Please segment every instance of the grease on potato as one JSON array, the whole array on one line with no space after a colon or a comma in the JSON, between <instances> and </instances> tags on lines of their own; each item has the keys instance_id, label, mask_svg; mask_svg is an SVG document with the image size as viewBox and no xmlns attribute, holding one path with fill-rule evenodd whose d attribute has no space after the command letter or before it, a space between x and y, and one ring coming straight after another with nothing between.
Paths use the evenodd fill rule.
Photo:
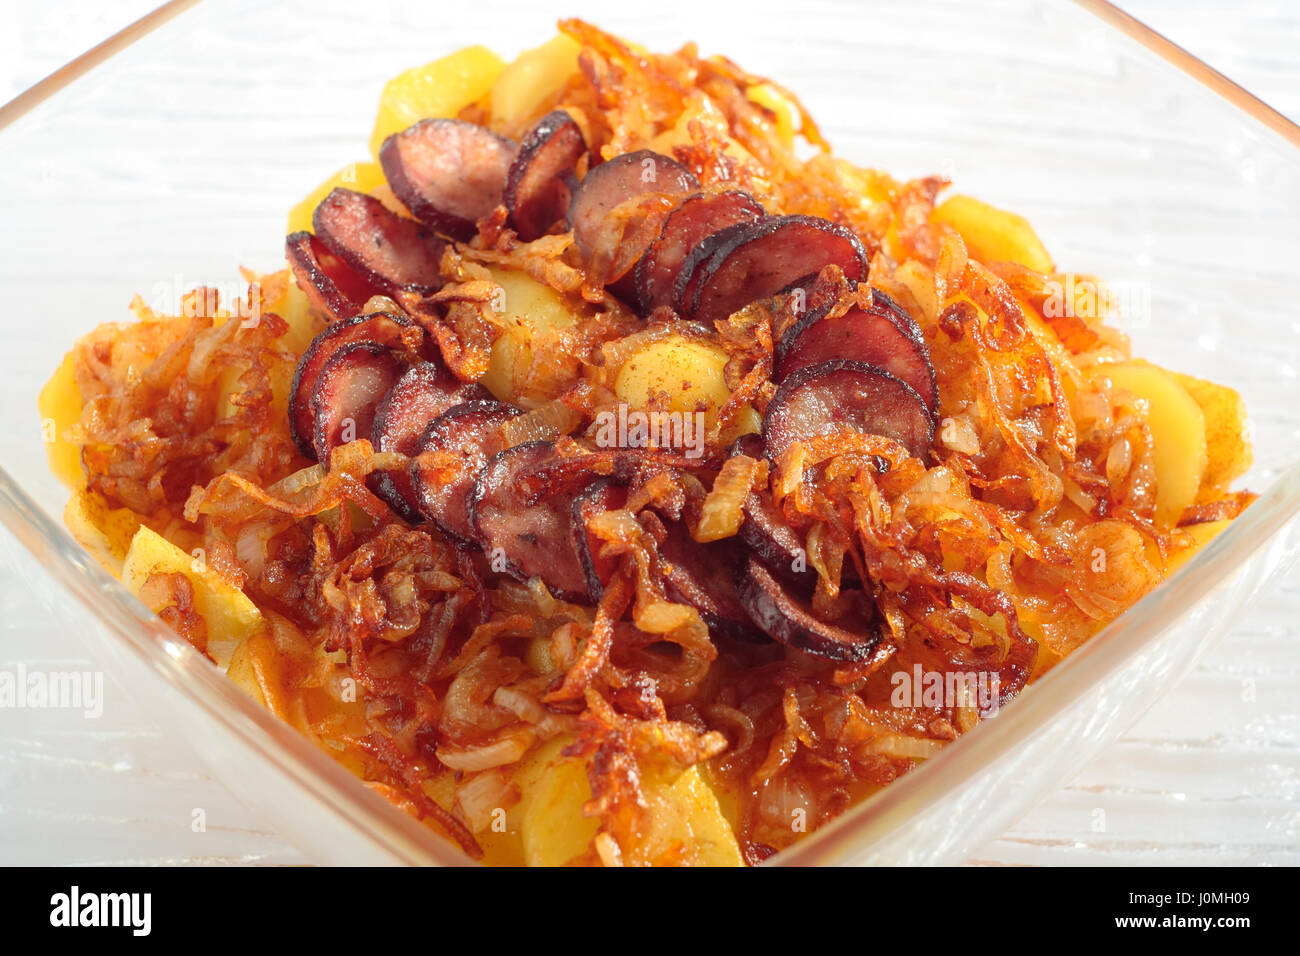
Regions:
<instances>
[{"instance_id":1,"label":"grease on potato","mask_svg":"<svg viewBox=\"0 0 1300 956\"><path fill-rule=\"evenodd\" d=\"M534 351L550 344L558 334L571 327L579 320L562 296L554 290L518 270L498 269L492 271L493 279L502 290L493 310L498 315L502 333L493 344L488 369L481 382L497 399L513 402L526 401L536 391L532 380ZM550 368L537 371L563 373L560 369Z\"/></svg>"}]
</instances>

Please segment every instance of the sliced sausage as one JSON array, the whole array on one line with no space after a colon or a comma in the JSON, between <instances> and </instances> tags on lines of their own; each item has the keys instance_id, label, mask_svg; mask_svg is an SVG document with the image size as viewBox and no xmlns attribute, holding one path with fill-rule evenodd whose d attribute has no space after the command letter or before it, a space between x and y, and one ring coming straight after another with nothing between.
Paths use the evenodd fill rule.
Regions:
<instances>
[{"instance_id":1,"label":"sliced sausage","mask_svg":"<svg viewBox=\"0 0 1300 956\"><path fill-rule=\"evenodd\" d=\"M738 594L755 625L775 640L810 654L837 662L856 663L868 660L879 642L881 633L870 599L861 592L850 592L857 606L841 620L833 622L823 621L814 614L808 602L794 593L753 555L740 566L737 584Z\"/></svg>"},{"instance_id":2,"label":"sliced sausage","mask_svg":"<svg viewBox=\"0 0 1300 956\"><path fill-rule=\"evenodd\" d=\"M705 544L693 541L682 523L672 522L667 525L668 534L659 550L659 566L668 599L693 606L711 630L735 638L747 640L762 639L755 632L755 626L737 592L734 569L744 558L744 547L734 540L722 540Z\"/></svg>"},{"instance_id":3,"label":"sliced sausage","mask_svg":"<svg viewBox=\"0 0 1300 956\"><path fill-rule=\"evenodd\" d=\"M372 342L362 342L348 345L334 353L321 369L310 403L313 420L313 446L318 462L327 463L331 451L337 446L371 434L375 413L380 402L405 371L404 353Z\"/></svg>"},{"instance_id":4,"label":"sliced sausage","mask_svg":"<svg viewBox=\"0 0 1300 956\"><path fill-rule=\"evenodd\" d=\"M679 314L698 321L709 322L728 316L748 304L796 286L820 272L828 264L836 264L851 282L867 277L868 257L860 239L846 228L817 217L794 215L769 217L754 223L742 223L717 234L709 242L708 255L694 256L690 273L683 265L675 292L681 292Z\"/></svg>"},{"instance_id":5,"label":"sliced sausage","mask_svg":"<svg viewBox=\"0 0 1300 956\"><path fill-rule=\"evenodd\" d=\"M668 216L658 237L637 262L634 274L637 303L642 314L648 314L656 308L672 305L674 288L678 275L689 255L706 238L728 227L741 223L755 222L766 214L761 204L746 192L736 190L711 194L702 193L689 197Z\"/></svg>"},{"instance_id":6,"label":"sliced sausage","mask_svg":"<svg viewBox=\"0 0 1300 956\"><path fill-rule=\"evenodd\" d=\"M328 246L310 232L302 231L286 237L286 257L298 288L303 292L312 308L326 317L329 322L354 316L379 289L330 250Z\"/></svg>"},{"instance_id":7,"label":"sliced sausage","mask_svg":"<svg viewBox=\"0 0 1300 956\"><path fill-rule=\"evenodd\" d=\"M501 428L507 420L522 413L516 408L490 399L464 403L450 408L435 419L421 436L418 455L410 461L409 474L421 514L462 543L477 544L470 522L469 499L476 480L489 459L507 445Z\"/></svg>"},{"instance_id":8,"label":"sliced sausage","mask_svg":"<svg viewBox=\"0 0 1300 956\"><path fill-rule=\"evenodd\" d=\"M563 110L555 110L543 117L524 138L508 170L503 199L519 238L524 241L532 241L546 234L552 225L564 218L572 195L571 189L572 175L580 159L587 151L587 144L581 130L571 116Z\"/></svg>"},{"instance_id":9,"label":"sliced sausage","mask_svg":"<svg viewBox=\"0 0 1300 956\"><path fill-rule=\"evenodd\" d=\"M465 402L492 398L486 389L477 383L462 383L439 363L425 361L411 366L383 399L377 409L370 438L376 451L414 455L418 450L421 437L431 422L449 408ZM377 471L370 476L370 488L407 521L414 523L421 519L413 486L407 469Z\"/></svg>"},{"instance_id":10,"label":"sliced sausage","mask_svg":"<svg viewBox=\"0 0 1300 956\"><path fill-rule=\"evenodd\" d=\"M763 422L763 437L769 455L776 461L793 442L834 433L845 427L862 433L882 436L900 442L911 455L925 461L933 439L934 421L923 399L911 386L882 369L861 362L836 360L802 368L787 377L768 406Z\"/></svg>"},{"instance_id":11,"label":"sliced sausage","mask_svg":"<svg viewBox=\"0 0 1300 956\"><path fill-rule=\"evenodd\" d=\"M424 339L424 333L410 321L402 317L385 313L373 313L339 321L327 326L310 344L298 361L290 392L289 415L291 437L306 457L315 458L313 416L310 404L322 369L335 353L347 346L361 342L368 342L396 349L402 348L412 351L419 348Z\"/></svg>"},{"instance_id":12,"label":"sliced sausage","mask_svg":"<svg viewBox=\"0 0 1300 956\"><path fill-rule=\"evenodd\" d=\"M649 150L642 150L618 156L591 169L581 181L569 205L566 223L573 232L579 254L584 262L591 260L597 248L606 217L617 206L635 197L650 194L682 195L699 190L699 182L692 173L675 160Z\"/></svg>"},{"instance_id":13,"label":"sliced sausage","mask_svg":"<svg viewBox=\"0 0 1300 956\"><path fill-rule=\"evenodd\" d=\"M526 472L539 469L555 459L554 445L546 441L533 441L502 450L493 455L480 472L470 496L470 523L480 547L488 554L491 568L522 580L538 576L558 598L580 602L588 598L588 583L571 535L571 513L576 489L548 494L532 502L520 477Z\"/></svg>"},{"instance_id":14,"label":"sliced sausage","mask_svg":"<svg viewBox=\"0 0 1300 956\"><path fill-rule=\"evenodd\" d=\"M333 251L369 281L391 295L403 292L426 294L441 288L440 260L446 243L417 221L398 216L372 196L337 187L317 207L312 218L316 235Z\"/></svg>"},{"instance_id":15,"label":"sliced sausage","mask_svg":"<svg viewBox=\"0 0 1300 956\"><path fill-rule=\"evenodd\" d=\"M458 119L425 119L386 139L380 151L380 162L387 181L395 194L417 218L442 234L461 241L469 240L477 230L477 222L502 202L508 172L516 152L515 143L476 124Z\"/></svg>"},{"instance_id":16,"label":"sliced sausage","mask_svg":"<svg viewBox=\"0 0 1300 956\"><path fill-rule=\"evenodd\" d=\"M809 312L783 335L775 350L774 377L778 382L799 369L837 359L846 359L863 362L882 368L908 384L922 397L932 414L937 410L937 386L928 348L916 322L908 313L881 292L873 290L873 305L868 309L852 308L839 317L826 318L831 305Z\"/></svg>"}]
</instances>

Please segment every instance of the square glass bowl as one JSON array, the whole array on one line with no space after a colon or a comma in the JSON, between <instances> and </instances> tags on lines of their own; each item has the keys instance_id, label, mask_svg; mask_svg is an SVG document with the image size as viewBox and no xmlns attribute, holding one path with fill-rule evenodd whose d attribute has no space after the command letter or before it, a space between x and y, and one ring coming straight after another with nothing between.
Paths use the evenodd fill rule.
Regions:
<instances>
[{"instance_id":1,"label":"square glass bowl","mask_svg":"<svg viewBox=\"0 0 1300 956\"><path fill-rule=\"evenodd\" d=\"M84 611L86 632L141 701L157 701L159 722L184 734L233 791L317 862L464 864L461 852L372 794L295 732L258 707L158 621L73 542L59 519L67 495L46 470L35 394L75 339L103 321L128 321L127 302L138 292L149 302L202 284L230 288L240 264L264 271L280 267L286 211L334 169L365 156L378 92L391 75L469 44L485 43L507 58L553 36L555 17L578 15L656 50L695 41L799 92L841 156L903 177L933 173L951 177L956 189L1028 216L1063 270L1105 277L1129 292L1127 324L1137 356L1238 388L1252 415L1257 463L1243 483L1263 496L1194 560L993 719L773 863L953 863L1002 830L1141 715L1231 623L1236 610L1286 570L1300 550L1300 387L1300 228L1300 130L1196 61L1101 3L810 2L752 0L744 11L675 0L624 6L581 0L542 6L522 0L485 0L450 15L443 4L376 0L363 4L209 0L148 33L114 41L106 62L0 130L0 310L6 329L0 433L0 519Z\"/></svg>"}]
</instances>

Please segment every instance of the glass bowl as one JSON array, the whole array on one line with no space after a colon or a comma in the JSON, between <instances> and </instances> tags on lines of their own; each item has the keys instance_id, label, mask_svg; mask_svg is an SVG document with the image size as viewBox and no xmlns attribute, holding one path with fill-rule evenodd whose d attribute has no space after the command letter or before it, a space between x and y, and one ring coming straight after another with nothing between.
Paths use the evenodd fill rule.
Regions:
<instances>
[{"instance_id":1,"label":"glass bowl","mask_svg":"<svg viewBox=\"0 0 1300 956\"><path fill-rule=\"evenodd\" d=\"M1263 493L1258 502L1174 576L991 720L772 863L954 863L1003 829L1128 726L1183 674L1259 589L1272 586L1300 552L1300 318L1293 293L1299 276L1300 130L1193 58L1105 4L884 2L870 4L751 2L742 21L723 8L669 0L645 8L572 0L544 12L519 0L485 0L466 18L414 0L371 0L363 14L340 2L174 4L148 26L120 36L0 114L0 311L9 322L0 435L0 519L77 603L92 653L111 658L113 675L191 742L223 782L315 862L466 864L460 851L370 793L304 738L257 706L164 626L77 546L60 524L66 493L47 471L34 396L75 339L102 321L126 320L129 299L175 297L197 284L230 288L240 264L265 271L279 266L287 210L334 169L364 156L379 88L390 75L466 45L485 42L507 58L552 36L555 16L578 15L653 48L673 48L691 39L799 92L841 156L902 176L942 173L961 191L1027 215L1064 269L1111 279L1122 293L1135 354L1239 389L1253 417L1256 463L1243 484Z\"/></svg>"}]
</instances>

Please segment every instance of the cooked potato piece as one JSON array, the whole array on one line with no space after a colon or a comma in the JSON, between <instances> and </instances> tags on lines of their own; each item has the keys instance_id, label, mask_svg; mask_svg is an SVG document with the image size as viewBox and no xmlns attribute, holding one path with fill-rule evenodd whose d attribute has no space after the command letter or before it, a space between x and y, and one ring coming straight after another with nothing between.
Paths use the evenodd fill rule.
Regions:
<instances>
[{"instance_id":1,"label":"cooked potato piece","mask_svg":"<svg viewBox=\"0 0 1300 956\"><path fill-rule=\"evenodd\" d=\"M56 478L69 488L75 491L85 486L86 481L80 458L81 446L65 437L66 430L79 421L82 408L81 396L75 378L75 357L73 352L69 352L39 393L37 404L42 426L42 432L50 468Z\"/></svg>"},{"instance_id":2,"label":"cooked potato piece","mask_svg":"<svg viewBox=\"0 0 1300 956\"><path fill-rule=\"evenodd\" d=\"M126 508L112 509L98 494L83 490L72 495L64 511L64 522L76 540L112 574L120 577L124 560L134 536L141 524L140 518L133 512Z\"/></svg>"},{"instance_id":3,"label":"cooked potato piece","mask_svg":"<svg viewBox=\"0 0 1300 956\"><path fill-rule=\"evenodd\" d=\"M1208 461L1197 501L1211 500L1222 495L1234 481L1248 470L1253 460L1253 453L1248 434L1246 407L1239 393L1228 387L1179 373L1171 373L1197 404L1204 415Z\"/></svg>"},{"instance_id":4,"label":"cooked potato piece","mask_svg":"<svg viewBox=\"0 0 1300 956\"><path fill-rule=\"evenodd\" d=\"M1195 502L1207 467L1206 422L1200 407L1172 374L1141 360L1099 366L1095 374L1108 378L1118 388L1131 393L1146 403L1148 423L1151 429L1157 487L1155 518L1163 526L1173 526L1186 508Z\"/></svg>"},{"instance_id":5,"label":"cooked potato piece","mask_svg":"<svg viewBox=\"0 0 1300 956\"><path fill-rule=\"evenodd\" d=\"M538 750L518 776L522 792L521 836L525 860L531 866L558 866L589 854L598 828L596 820L583 816L582 807L592 797L583 761L560 755L568 740L557 737ZM682 863L705 866L739 866L743 862L731 827L722 812L716 795L697 768L692 766L667 785L644 784L644 795L650 806L649 819L655 822L645 836L645 845L635 849L636 862L649 862L666 855L679 855Z\"/></svg>"},{"instance_id":6,"label":"cooked potato piece","mask_svg":"<svg viewBox=\"0 0 1300 956\"><path fill-rule=\"evenodd\" d=\"M707 425L713 425L720 407L731 397L723 373L727 360L726 352L710 342L673 335L650 344L627 360L619 371L615 383L616 396L633 409L645 409L655 406L664 411L683 412L704 411Z\"/></svg>"},{"instance_id":7,"label":"cooked potato piece","mask_svg":"<svg viewBox=\"0 0 1300 956\"><path fill-rule=\"evenodd\" d=\"M525 397L524 379L532 361L534 346L545 342L555 331L572 327L578 319L563 298L554 290L518 270L500 269L493 271L493 279L502 289L498 313L502 318L503 333L493 345L488 370L481 383L499 399L513 402Z\"/></svg>"},{"instance_id":8,"label":"cooked potato piece","mask_svg":"<svg viewBox=\"0 0 1300 956\"><path fill-rule=\"evenodd\" d=\"M301 231L312 231L313 215L316 208L335 188L344 188L359 192L368 193L387 183L378 162L360 162L349 164L323 182L292 209L288 217L287 233L291 234Z\"/></svg>"},{"instance_id":9,"label":"cooked potato piece","mask_svg":"<svg viewBox=\"0 0 1300 956\"><path fill-rule=\"evenodd\" d=\"M141 527L135 534L122 566L122 583L139 597L148 578L155 573L178 573L184 575L193 586L196 610L206 623L208 635L208 652L219 665L225 667L231 660L235 648L251 635L266 632L268 625L260 610L241 590L148 527ZM150 607L156 613L161 607Z\"/></svg>"},{"instance_id":10,"label":"cooked potato piece","mask_svg":"<svg viewBox=\"0 0 1300 956\"><path fill-rule=\"evenodd\" d=\"M494 125L514 125L531 117L541 106L544 100L560 88L570 76L577 72L580 46L568 36L561 34L539 47L523 52L503 70L492 88L492 121Z\"/></svg>"},{"instance_id":11,"label":"cooked potato piece","mask_svg":"<svg viewBox=\"0 0 1300 956\"><path fill-rule=\"evenodd\" d=\"M378 114L370 142L370 152L377 159L385 138L425 118L454 117L464 108L488 94L505 67L504 62L492 51L481 45L468 47L425 65L407 70L389 81L382 92Z\"/></svg>"},{"instance_id":12,"label":"cooked potato piece","mask_svg":"<svg viewBox=\"0 0 1300 956\"><path fill-rule=\"evenodd\" d=\"M569 741L562 737L548 742L530 759L517 777L522 793L521 837L525 862L530 866L560 866L588 853L598 828L597 820L583 816L582 807L591 797L585 767L580 760L563 757L560 752Z\"/></svg>"},{"instance_id":13,"label":"cooked potato piece","mask_svg":"<svg viewBox=\"0 0 1300 956\"><path fill-rule=\"evenodd\" d=\"M1020 215L996 208L981 201L967 196L955 195L938 206L931 215L932 222L950 225L960 233L971 256L983 262L1016 262L1038 272L1048 273L1053 271L1053 262L1043 244L1027 220Z\"/></svg>"}]
</instances>

